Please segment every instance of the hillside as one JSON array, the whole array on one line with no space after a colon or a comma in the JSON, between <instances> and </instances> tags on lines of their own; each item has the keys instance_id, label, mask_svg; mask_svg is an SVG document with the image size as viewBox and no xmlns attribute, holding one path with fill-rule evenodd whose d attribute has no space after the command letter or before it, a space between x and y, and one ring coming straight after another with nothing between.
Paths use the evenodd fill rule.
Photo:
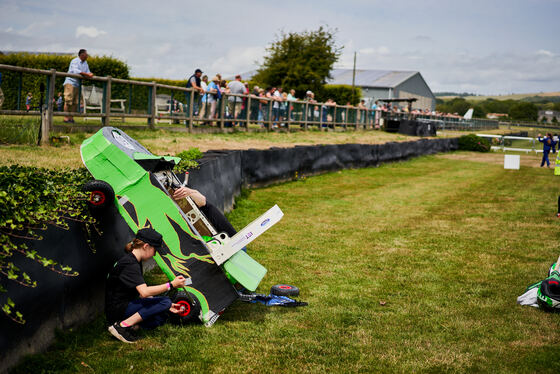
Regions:
<instances>
[{"instance_id":1,"label":"hillside","mask_svg":"<svg viewBox=\"0 0 560 374\"><path fill-rule=\"evenodd\" d=\"M502 100L519 100L536 97L543 98L549 98L556 97L560 98L560 92L548 92L544 93L530 93L518 94L502 95L474 96L460 96L467 100L478 101L482 101L487 99ZM452 99L458 97L458 95L451 95L447 96L438 96L438 99L444 99L442 100Z\"/></svg>"}]
</instances>

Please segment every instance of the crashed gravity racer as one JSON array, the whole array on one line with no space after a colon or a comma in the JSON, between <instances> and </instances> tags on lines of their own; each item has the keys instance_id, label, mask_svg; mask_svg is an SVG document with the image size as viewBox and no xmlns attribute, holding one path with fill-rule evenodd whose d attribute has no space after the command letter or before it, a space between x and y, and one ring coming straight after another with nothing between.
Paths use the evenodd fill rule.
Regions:
<instances>
[{"instance_id":1,"label":"crashed gravity racer","mask_svg":"<svg viewBox=\"0 0 560 374\"><path fill-rule=\"evenodd\" d=\"M189 196L178 203L171 198L172 190L187 184L188 173L182 178L171 171L181 158L166 156L156 156L122 131L113 127L105 127L81 144L81 156L84 164L95 179L84 186L84 191L90 192L90 208L99 211L114 203L118 211L135 234L142 227L150 227L162 234L164 243L154 257L156 263L170 280L181 274L187 279L184 286L174 295L170 295L175 303L181 304L181 311L174 322L187 323L199 318L206 326L211 326L230 304L240 297L242 301L259 302L269 305L299 306L307 304L287 298L300 294L296 287L285 285L274 286L269 296L254 293L267 270L241 249L280 220L284 214L276 205L231 238L226 233L217 232ZM236 289L246 289L243 293Z\"/></svg>"}]
</instances>

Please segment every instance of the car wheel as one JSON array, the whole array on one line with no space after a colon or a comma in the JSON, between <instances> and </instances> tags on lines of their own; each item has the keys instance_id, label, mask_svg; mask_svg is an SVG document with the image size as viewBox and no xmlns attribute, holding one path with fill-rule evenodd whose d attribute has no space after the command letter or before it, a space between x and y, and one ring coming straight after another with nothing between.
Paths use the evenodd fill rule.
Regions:
<instances>
[{"instance_id":1,"label":"car wheel","mask_svg":"<svg viewBox=\"0 0 560 374\"><path fill-rule=\"evenodd\" d=\"M93 180L88 182L83 186L82 191L91 193L89 195L88 205L92 208L95 209L101 209L105 208L110 205L114 201L115 195L113 189L107 182L100 180Z\"/></svg>"},{"instance_id":2,"label":"car wheel","mask_svg":"<svg viewBox=\"0 0 560 374\"><path fill-rule=\"evenodd\" d=\"M200 306L197 300L193 294L180 291L172 298L172 302L180 305L180 312L176 314L171 313L171 322L180 325L192 323L197 321L201 310Z\"/></svg>"},{"instance_id":3,"label":"car wheel","mask_svg":"<svg viewBox=\"0 0 560 374\"><path fill-rule=\"evenodd\" d=\"M299 290L296 286L284 284L279 284L271 287L271 294L279 296L298 296L299 294Z\"/></svg>"}]
</instances>

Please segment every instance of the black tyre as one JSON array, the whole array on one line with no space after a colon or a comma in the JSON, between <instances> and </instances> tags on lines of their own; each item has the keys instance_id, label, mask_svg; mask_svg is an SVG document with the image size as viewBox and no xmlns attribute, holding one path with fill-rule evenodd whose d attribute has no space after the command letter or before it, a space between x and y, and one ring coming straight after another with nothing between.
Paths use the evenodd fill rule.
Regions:
<instances>
[{"instance_id":1,"label":"black tyre","mask_svg":"<svg viewBox=\"0 0 560 374\"><path fill-rule=\"evenodd\" d=\"M170 313L170 320L172 323L181 325L185 324L194 323L199 320L199 316L201 309L199 304L196 298L192 294L181 291L178 291L176 295L172 297L172 302L181 305L181 310L178 314Z\"/></svg>"},{"instance_id":2,"label":"black tyre","mask_svg":"<svg viewBox=\"0 0 560 374\"><path fill-rule=\"evenodd\" d=\"M115 196L115 194L111 186L107 183L101 180L93 180L88 182L82 187L82 191L90 193L89 197L88 204L92 209L103 209L113 203Z\"/></svg>"},{"instance_id":3,"label":"black tyre","mask_svg":"<svg viewBox=\"0 0 560 374\"><path fill-rule=\"evenodd\" d=\"M279 296L298 296L299 294L299 290L296 286L284 284L279 284L271 287L271 294Z\"/></svg>"}]
</instances>

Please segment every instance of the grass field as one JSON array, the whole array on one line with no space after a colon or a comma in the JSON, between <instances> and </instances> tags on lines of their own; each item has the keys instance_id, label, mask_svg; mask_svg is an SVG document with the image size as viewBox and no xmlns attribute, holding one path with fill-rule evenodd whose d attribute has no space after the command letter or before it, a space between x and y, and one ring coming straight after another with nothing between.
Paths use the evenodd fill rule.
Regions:
<instances>
[{"instance_id":1,"label":"grass field","mask_svg":"<svg viewBox=\"0 0 560 374\"><path fill-rule=\"evenodd\" d=\"M558 254L558 221L555 217L558 182L551 170L524 166L518 171L505 171L497 161L502 155L463 153L433 156L366 169L342 171L251 191L248 197L239 202L229 218L239 228L277 202L285 212L284 220L249 246L250 254L269 269L260 289L263 293L274 283L290 282L301 287L301 298L310 305L292 310L238 302L231 306L212 328L166 326L147 334L137 345L126 345L110 338L101 318L76 332L62 332L50 352L28 358L14 371L18 373L43 372L83 373L126 372L172 373L427 372L559 372L558 350L560 346L559 316L516 305L516 298L531 283L541 279ZM157 272L151 276L155 282L163 279Z\"/></svg>"},{"instance_id":2,"label":"grass field","mask_svg":"<svg viewBox=\"0 0 560 374\"><path fill-rule=\"evenodd\" d=\"M191 134L166 130L162 128L158 130L126 130L127 134L136 139L153 153L159 155L176 154L193 147L199 148L203 152L208 150L239 149L266 149L272 147L292 147L298 145L336 144L356 143L365 144L379 144L392 141L398 142L418 140L418 137L380 131L323 131L314 130L293 132L242 132L211 134ZM93 134L82 132L68 134L53 134L57 135L68 135L70 139L70 144L62 143L38 147L34 145L10 144L3 144L0 139L0 165L7 165L16 164L52 168L77 168L83 166L79 151L80 143ZM441 137L456 137L469 133L460 131L444 131L437 135ZM483 131L488 134L504 134L520 130L503 128L495 130ZM118 127L119 123L112 123L112 126Z\"/></svg>"}]
</instances>

